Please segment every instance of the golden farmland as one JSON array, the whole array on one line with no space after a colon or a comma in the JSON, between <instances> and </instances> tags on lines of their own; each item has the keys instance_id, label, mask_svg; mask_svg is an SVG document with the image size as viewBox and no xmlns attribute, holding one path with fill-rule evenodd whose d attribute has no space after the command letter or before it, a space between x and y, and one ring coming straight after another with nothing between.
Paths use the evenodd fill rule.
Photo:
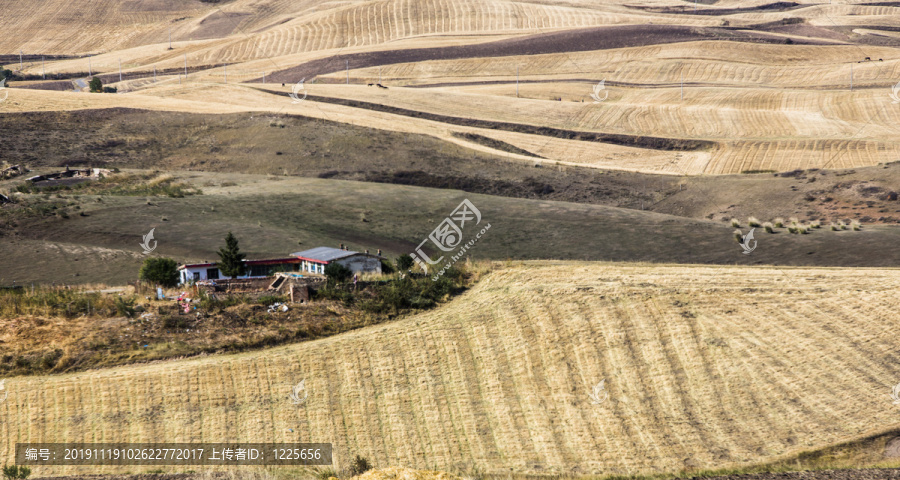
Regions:
<instances>
[{"instance_id":1,"label":"golden farmland","mask_svg":"<svg viewBox=\"0 0 900 480\"><path fill-rule=\"evenodd\" d=\"M824 4L805 2L790 8L768 8L764 2L719 1L714 5L686 6L680 1L629 2L523 3L500 0L347 2L327 4L270 0L261 4L243 0L214 5L200 3L103 1L86 6L89 24L59 1L47 1L36 13L24 4L13 5L0 23L9 34L0 43L0 51L25 51L24 73L33 75L87 72L89 53L92 71L111 75L105 80L130 92L114 104L167 110L300 112L390 130L424 133L486 152L498 152L454 138L451 131L472 133L503 141L561 164L671 174L732 174L746 171L860 167L895 161L900 155L895 125L900 124L900 109L892 102L890 86L900 80L899 41L889 28L900 20L900 7L849 2ZM712 141L716 146L700 152L674 152L445 125L377 113L361 108L337 108L320 105L292 105L287 97L266 98L217 83L261 82L264 73L277 84L304 81L309 94L368 101L413 110L491 121L548 126L578 131ZM42 99L38 107L26 93L14 90L5 111L32 111L52 102L55 108L104 108L110 100L81 94L78 101ZM686 28L673 43L648 33L619 38L616 28L640 28L649 33L655 28ZM605 80L607 99L597 103L589 96L599 81ZM318 61L327 68L311 78L301 67ZM42 54L77 54L81 57L41 61ZM127 78L143 78L117 84L120 61ZM501 57L477 48L496 44ZM191 70L186 78L177 76L186 61ZM363 86L380 80L389 90ZM174 49L167 50L170 30ZM7 64L18 66L13 54ZM541 43L549 35L560 39ZM153 80L153 67L162 72ZM410 54L420 60L403 61Z\"/></svg>"},{"instance_id":2,"label":"golden farmland","mask_svg":"<svg viewBox=\"0 0 900 480\"><path fill-rule=\"evenodd\" d=\"M11 458L14 442L217 441L333 441L338 464L346 466L352 455L363 454L376 464L448 469L461 462L472 462L484 472L624 473L679 471L688 464L703 468L749 465L900 427L888 394L899 373L896 360L895 308L900 281L897 270L867 269L704 267L540 262L499 266L467 294L433 312L323 340L237 356L217 356L48 377L22 377L8 380L9 400L0 405L0 458ZM303 408L287 399L291 386L304 379L310 396ZM588 394L603 379L609 397L594 405ZM79 473L78 467L45 467L37 474ZM110 466L90 470L115 471Z\"/></svg>"},{"instance_id":3,"label":"golden farmland","mask_svg":"<svg viewBox=\"0 0 900 480\"><path fill-rule=\"evenodd\" d=\"M20 176L0 180L0 285L133 282L143 258L138 241L154 228L160 254L181 262L214 260L224 232L235 232L249 258L270 258L321 245L383 250L390 261L412 250L463 199L472 201L493 225L489 239L464 255L491 267L470 289L423 313L394 312L383 324L273 348L128 365L53 375L0 378L0 465L13 461L16 442L331 442L335 449L334 475L344 479L356 454L392 475L417 475L398 467L451 472L466 480L506 480L506 475L699 475L701 470L900 466L885 442L900 442L900 407L890 395L900 379L898 344L900 186L900 2L865 0L194 0L0 1L0 65L14 76L0 93L0 168L20 163L37 173L98 166L126 175L176 179L197 189L192 196L107 195L80 188L44 190ZM4 318L17 334L0 335L0 362L33 374L16 338L52 338L93 320L90 314L77 319ZM143 473L144 466L39 466L34 476ZM139 319L105 317L107 338L137 334ZM314 308L317 322L347 320L315 299L291 309ZM752 227L761 248L745 253L736 242ZM287 395L303 380L310 396L301 406ZM118 93L87 93L90 76ZM281 327L259 312L267 332ZM292 476L300 470L274 469L265 473ZM115 360L100 344L91 354ZM212 338L193 330L198 346Z\"/></svg>"}]
</instances>

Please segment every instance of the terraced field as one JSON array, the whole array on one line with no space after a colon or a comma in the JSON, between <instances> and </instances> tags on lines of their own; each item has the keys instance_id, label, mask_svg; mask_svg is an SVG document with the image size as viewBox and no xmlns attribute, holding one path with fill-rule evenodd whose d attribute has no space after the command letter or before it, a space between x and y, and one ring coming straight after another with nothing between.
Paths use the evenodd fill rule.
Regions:
<instances>
[{"instance_id":1,"label":"terraced field","mask_svg":"<svg viewBox=\"0 0 900 480\"><path fill-rule=\"evenodd\" d=\"M217 356L49 377L8 379L9 399L0 405L0 459L11 459L14 442L213 441L333 441L339 466L358 453L381 465L449 468L468 461L487 473L632 473L749 465L900 427L889 393L900 377L895 331L900 272L888 269L761 268L537 262L499 265L470 292L433 312L323 340L237 356ZM291 386L305 379L310 399L300 407L288 401ZM76 467L44 467L37 475L79 472ZM589 396L601 380L598 405Z\"/></svg>"}]
</instances>

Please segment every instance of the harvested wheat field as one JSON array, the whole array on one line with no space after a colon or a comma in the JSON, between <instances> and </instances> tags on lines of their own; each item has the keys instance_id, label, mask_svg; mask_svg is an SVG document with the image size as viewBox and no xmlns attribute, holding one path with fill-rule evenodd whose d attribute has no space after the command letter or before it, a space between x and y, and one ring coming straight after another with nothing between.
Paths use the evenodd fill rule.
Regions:
<instances>
[{"instance_id":1,"label":"harvested wheat field","mask_svg":"<svg viewBox=\"0 0 900 480\"><path fill-rule=\"evenodd\" d=\"M896 130L900 115L891 88L900 78L899 4L891 2L781 2L728 0L691 4L679 0L521 3L509 0L394 0L334 2L236 0L224 3L103 0L73 12L60 0L45 0L38 10L24 4L10 5L0 24L9 35L0 40L0 61L28 78L14 82L3 111L97 108L109 104L162 111L243 111L294 112L393 131L427 134L493 155L504 154L495 148L460 141L453 134L476 134L564 165L679 175L722 175L767 170L858 168L892 162L900 156ZM88 98L84 92L38 98L24 93L24 89L72 90L72 83L91 74L129 94L118 100ZM705 143L703 151L679 151L583 139L583 133ZM460 125L448 120L410 119L429 115L450 116L466 122L513 123L513 130ZM311 98L294 105L285 95L302 80ZM515 130L521 126L567 130L564 136ZM357 102L342 108L324 105L312 95ZM283 94L271 99L244 89L261 85ZM385 114L385 108L406 109L406 114ZM528 156L506 155L527 162Z\"/></svg>"},{"instance_id":2,"label":"harvested wheat field","mask_svg":"<svg viewBox=\"0 0 900 480\"><path fill-rule=\"evenodd\" d=\"M377 466L448 469L465 462L488 473L648 473L752 465L899 428L898 406L891 404L889 392L900 376L896 338L896 308L900 286L900 271L888 269L761 268L550 262L496 265L472 290L435 311L321 340L235 356L215 356L46 377L18 377L7 380L8 400L0 406L0 458L12 459L14 442L148 442L299 441L334 442L336 466L344 469L355 454L364 455ZM114 467L38 467L35 475L120 472ZM289 401L290 387L304 379L309 398L301 407Z\"/></svg>"}]
</instances>

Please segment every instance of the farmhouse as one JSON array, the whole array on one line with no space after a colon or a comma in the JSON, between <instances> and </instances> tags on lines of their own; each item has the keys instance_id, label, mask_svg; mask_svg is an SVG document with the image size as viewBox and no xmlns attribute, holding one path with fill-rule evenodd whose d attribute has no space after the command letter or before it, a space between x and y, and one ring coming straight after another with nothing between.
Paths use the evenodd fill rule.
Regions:
<instances>
[{"instance_id":1,"label":"farmhouse","mask_svg":"<svg viewBox=\"0 0 900 480\"><path fill-rule=\"evenodd\" d=\"M305 251L292 253L290 257L274 259L250 260L244 260L246 268L245 275L236 277L241 279L270 277L279 272L300 272L310 274L324 274L325 267L334 261L346 267L355 273L372 272L381 273L381 256L342 249L327 247L318 247ZM201 281L231 278L224 276L215 263L203 262L205 263L185 264L178 267L180 283L184 284Z\"/></svg>"},{"instance_id":2,"label":"farmhouse","mask_svg":"<svg viewBox=\"0 0 900 480\"><path fill-rule=\"evenodd\" d=\"M290 254L300 260L300 271L304 272L324 274L324 270L327 265L333 262L343 265L355 273L372 272L382 273L381 256L369 254L368 251L364 253L329 247L319 247Z\"/></svg>"}]
</instances>

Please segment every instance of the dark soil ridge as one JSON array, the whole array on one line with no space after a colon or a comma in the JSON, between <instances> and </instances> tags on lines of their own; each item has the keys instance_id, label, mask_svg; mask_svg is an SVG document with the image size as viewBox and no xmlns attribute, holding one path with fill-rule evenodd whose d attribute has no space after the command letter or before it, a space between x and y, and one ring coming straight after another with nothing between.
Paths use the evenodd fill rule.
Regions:
<instances>
[{"instance_id":1,"label":"dark soil ridge","mask_svg":"<svg viewBox=\"0 0 900 480\"><path fill-rule=\"evenodd\" d=\"M760 32L714 27L692 27L673 25L626 25L595 27L540 34L472 45L393 50L336 55L303 63L297 66L274 72L266 78L274 82L295 83L302 78L311 79L316 76L342 71L346 68L355 69L384 65L435 60L448 60L468 58L515 56L601 50L704 40L725 40L755 43L784 44L784 37ZM794 44L825 45L829 42L813 40L797 40ZM260 81L262 77L245 81L245 83Z\"/></svg>"},{"instance_id":2,"label":"dark soil ridge","mask_svg":"<svg viewBox=\"0 0 900 480\"><path fill-rule=\"evenodd\" d=\"M793 2L777 2L753 7L724 8L716 9L697 9L692 5L654 7L652 6L624 5L628 8L636 9L651 13L670 14L713 15L731 15L745 13L751 13L765 11L788 11L813 6L808 4L800 4Z\"/></svg>"},{"instance_id":3,"label":"dark soil ridge","mask_svg":"<svg viewBox=\"0 0 900 480\"><path fill-rule=\"evenodd\" d=\"M110 73L96 74L92 77L86 72L81 72L63 75L63 77L55 76L51 79L45 80L41 80L40 75L27 75L23 81L32 81L37 80L41 82L24 85L16 85L16 88L61 91L67 91L73 89L72 81L82 78L100 78L103 84L114 83L119 82L119 76L118 72ZM152 69L148 71L134 71L122 73L122 81L137 80L143 80L153 78L153 72ZM177 68L160 69L155 72L159 76L184 73L184 67L175 67ZM204 71L219 67L208 65L204 66L189 66L187 70L188 74Z\"/></svg>"},{"instance_id":4,"label":"dark soil ridge","mask_svg":"<svg viewBox=\"0 0 900 480\"><path fill-rule=\"evenodd\" d=\"M514 123L455 117L389 106L381 104L340 98L307 95L306 100L340 105L429 120L454 125L537 135L572 140L603 143L665 151L697 151L715 148L718 144L712 141L618 134L579 131ZM289 96L289 93L262 91L278 95Z\"/></svg>"}]
</instances>

